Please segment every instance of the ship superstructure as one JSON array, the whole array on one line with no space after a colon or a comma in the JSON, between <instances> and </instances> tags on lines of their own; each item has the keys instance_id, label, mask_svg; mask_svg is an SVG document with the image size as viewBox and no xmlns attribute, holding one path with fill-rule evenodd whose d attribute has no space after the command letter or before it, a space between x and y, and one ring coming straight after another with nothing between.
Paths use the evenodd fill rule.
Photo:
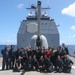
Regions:
<instances>
[{"instance_id":1,"label":"ship superstructure","mask_svg":"<svg viewBox=\"0 0 75 75\"><path fill-rule=\"evenodd\" d=\"M59 45L59 41L60 43L59 38L59 34L56 23L55 23L54 19L50 19L52 18L45 12L46 13L42 14L42 10L46 10L44 11L51 9L49 7L47 8L42 8L40 4L40 8L39 5L40 1L38 1L37 6L31 5L31 7L26 9L31 10L33 10L34 11L34 15L31 11L26 18L26 20L22 20L19 30L17 36L17 46L19 47L23 47L24 48L29 46L36 47L37 45L37 43L36 43L38 36L42 42L41 46L44 47L42 46L49 47L47 46L54 47L58 47Z\"/></svg>"}]
</instances>

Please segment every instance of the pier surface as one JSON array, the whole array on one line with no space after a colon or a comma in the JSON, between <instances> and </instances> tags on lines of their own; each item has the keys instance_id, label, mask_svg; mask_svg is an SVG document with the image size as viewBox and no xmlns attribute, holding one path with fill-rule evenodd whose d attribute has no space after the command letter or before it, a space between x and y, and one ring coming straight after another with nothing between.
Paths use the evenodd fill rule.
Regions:
<instances>
[{"instance_id":1,"label":"pier surface","mask_svg":"<svg viewBox=\"0 0 75 75\"><path fill-rule=\"evenodd\" d=\"M74 63L72 67L71 73L54 73L56 72L48 73L40 72L34 71L26 72L23 70L20 71L22 72L13 72L13 70L6 70L2 71L1 69L2 65L2 58L0 58L0 75L61 75L59 74L64 75L75 75L75 57L70 57L71 59Z\"/></svg>"}]
</instances>

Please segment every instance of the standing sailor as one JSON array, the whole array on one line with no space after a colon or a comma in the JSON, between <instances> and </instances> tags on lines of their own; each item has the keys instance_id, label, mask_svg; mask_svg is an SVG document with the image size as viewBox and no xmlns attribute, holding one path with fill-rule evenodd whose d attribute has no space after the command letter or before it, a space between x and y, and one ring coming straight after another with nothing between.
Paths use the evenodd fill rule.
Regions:
<instances>
[{"instance_id":1,"label":"standing sailor","mask_svg":"<svg viewBox=\"0 0 75 75\"><path fill-rule=\"evenodd\" d=\"M70 55L69 54L69 51L67 47L66 47L64 43L62 43L62 47L64 47L66 54Z\"/></svg>"},{"instance_id":2,"label":"standing sailor","mask_svg":"<svg viewBox=\"0 0 75 75\"><path fill-rule=\"evenodd\" d=\"M8 45L5 45L5 47L1 52L1 53L3 57L2 66L2 70L4 70L6 65L6 69L7 71L8 69L8 55L9 57Z\"/></svg>"},{"instance_id":3,"label":"standing sailor","mask_svg":"<svg viewBox=\"0 0 75 75\"><path fill-rule=\"evenodd\" d=\"M11 45L11 49L9 51L9 68L12 69L13 69L15 60L15 54L14 45Z\"/></svg>"},{"instance_id":4,"label":"standing sailor","mask_svg":"<svg viewBox=\"0 0 75 75\"><path fill-rule=\"evenodd\" d=\"M62 47L62 50L60 54L62 60L64 60L66 55L66 52L64 47Z\"/></svg>"}]
</instances>

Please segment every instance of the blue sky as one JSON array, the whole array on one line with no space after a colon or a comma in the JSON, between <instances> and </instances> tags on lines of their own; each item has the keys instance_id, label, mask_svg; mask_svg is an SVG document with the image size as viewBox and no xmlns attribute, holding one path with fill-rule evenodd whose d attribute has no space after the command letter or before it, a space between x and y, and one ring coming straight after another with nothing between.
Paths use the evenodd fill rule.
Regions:
<instances>
[{"instance_id":1,"label":"blue sky","mask_svg":"<svg viewBox=\"0 0 75 75\"><path fill-rule=\"evenodd\" d=\"M26 19L27 14L28 16L29 11L28 11L24 8L31 6L29 5L34 4L36 5L37 0L0 0L0 44L17 44L17 33L20 26L20 22L25 19ZM60 26L58 28L60 35L60 44L63 43L67 44L68 45L75 45L75 0L41 0L42 2L42 6L45 7L46 7L50 6L51 8L48 12L48 13L50 16L50 17L54 19L57 25L60 24Z\"/></svg>"}]
</instances>

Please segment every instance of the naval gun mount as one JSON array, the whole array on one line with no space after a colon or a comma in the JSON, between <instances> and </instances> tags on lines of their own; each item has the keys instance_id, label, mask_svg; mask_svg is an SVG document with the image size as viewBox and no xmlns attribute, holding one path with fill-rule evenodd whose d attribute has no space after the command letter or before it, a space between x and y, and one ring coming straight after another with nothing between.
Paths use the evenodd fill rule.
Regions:
<instances>
[{"instance_id":1,"label":"naval gun mount","mask_svg":"<svg viewBox=\"0 0 75 75\"><path fill-rule=\"evenodd\" d=\"M39 35L36 40L36 47L41 47L42 45L41 40Z\"/></svg>"}]
</instances>

